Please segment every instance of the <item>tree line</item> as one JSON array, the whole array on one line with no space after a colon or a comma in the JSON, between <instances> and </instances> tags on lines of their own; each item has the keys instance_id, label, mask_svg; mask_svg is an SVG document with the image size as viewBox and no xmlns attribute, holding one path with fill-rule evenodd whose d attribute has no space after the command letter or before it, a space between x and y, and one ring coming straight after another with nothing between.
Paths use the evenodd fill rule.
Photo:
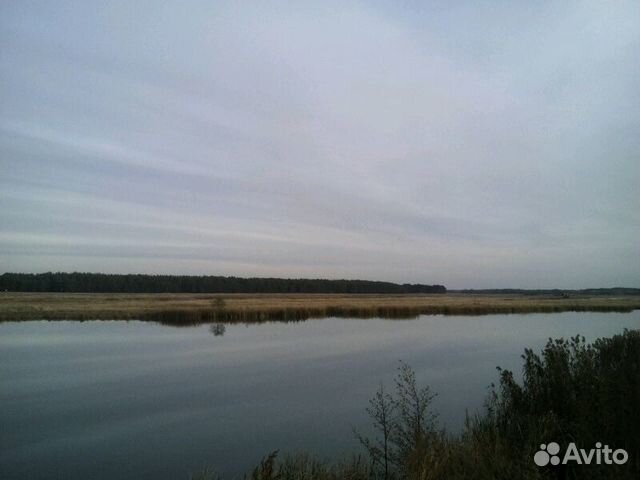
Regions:
<instances>
[{"instance_id":1,"label":"tree line","mask_svg":"<svg viewBox=\"0 0 640 480\"><path fill-rule=\"evenodd\" d=\"M359 280L301 279L271 278L248 278L217 276L190 276L168 275L124 274L46 272L38 274L16 273L5 273L0 276L0 291L25 292L109 293L326 293L375 294L395 294L446 293L446 288L441 285L407 284L398 284L390 282Z\"/></svg>"},{"instance_id":2,"label":"tree line","mask_svg":"<svg viewBox=\"0 0 640 480\"><path fill-rule=\"evenodd\" d=\"M614 288L600 288L578 289L467 289L451 291L452 293L477 294L529 295L532 296L558 296L575 295L596 296L600 295L609 296L640 295L640 288L612 287Z\"/></svg>"}]
</instances>

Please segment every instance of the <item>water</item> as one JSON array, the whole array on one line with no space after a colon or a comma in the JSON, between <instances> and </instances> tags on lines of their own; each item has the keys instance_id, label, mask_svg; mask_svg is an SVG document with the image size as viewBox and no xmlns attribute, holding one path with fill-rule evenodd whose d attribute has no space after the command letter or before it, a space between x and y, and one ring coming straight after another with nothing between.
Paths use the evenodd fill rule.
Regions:
<instances>
[{"instance_id":1,"label":"water","mask_svg":"<svg viewBox=\"0 0 640 480\"><path fill-rule=\"evenodd\" d=\"M208 326L178 328L139 322L29 322L0 324L0 479L183 479L207 465L228 476L238 476L274 448L283 451L310 450L328 459L358 448L351 428L366 429L368 424L364 408L381 381L391 387L399 359L408 362L416 371L419 381L430 385L439 395L435 403L442 424L453 431L461 427L466 410L481 409L489 384L497 379L496 365L519 371L524 347L542 348L548 337L583 335L589 340L618 333L625 328L640 328L640 310L627 314L605 313L573 313L453 317L433 316L410 320L354 319L324 319L293 323L227 325L224 333Z\"/></svg>"}]
</instances>

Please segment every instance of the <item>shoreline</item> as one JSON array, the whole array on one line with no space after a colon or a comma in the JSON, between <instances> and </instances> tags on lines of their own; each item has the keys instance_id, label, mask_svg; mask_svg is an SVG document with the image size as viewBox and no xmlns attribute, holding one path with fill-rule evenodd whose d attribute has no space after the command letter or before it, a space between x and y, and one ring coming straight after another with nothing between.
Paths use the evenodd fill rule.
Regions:
<instances>
[{"instance_id":1,"label":"shoreline","mask_svg":"<svg viewBox=\"0 0 640 480\"><path fill-rule=\"evenodd\" d=\"M514 294L481 294L459 293L435 294L210 294L64 293L24 293L2 292L0 296L0 321L49 320L133 320L152 321L176 325L189 325L201 323L221 323L301 320L326 317L387 318L414 318L420 315L470 315L575 312L615 312L626 313L640 308L640 296L576 296L568 297Z\"/></svg>"}]
</instances>

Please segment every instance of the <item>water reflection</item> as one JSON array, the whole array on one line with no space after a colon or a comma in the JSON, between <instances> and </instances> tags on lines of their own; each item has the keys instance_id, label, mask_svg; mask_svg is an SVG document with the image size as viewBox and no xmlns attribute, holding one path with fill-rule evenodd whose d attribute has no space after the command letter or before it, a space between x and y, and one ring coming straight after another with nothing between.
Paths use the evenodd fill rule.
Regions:
<instances>
[{"instance_id":1,"label":"water reflection","mask_svg":"<svg viewBox=\"0 0 640 480\"><path fill-rule=\"evenodd\" d=\"M217 323L212 325L209 328L210 332L215 336L224 336L224 335L226 331L226 326L221 323Z\"/></svg>"},{"instance_id":2,"label":"water reflection","mask_svg":"<svg viewBox=\"0 0 640 480\"><path fill-rule=\"evenodd\" d=\"M523 348L541 349L547 338L583 334L590 340L618 333L624 328L640 328L640 314L570 313L539 315L491 315L479 317L433 316L407 321L332 318L288 323L216 324L176 329L149 322L96 321L92 322L10 322L0 324L0 477L8 480L21 478L166 479L183 478L206 465L212 465L228 477L237 477L267 453L278 448L284 451L311 450L327 458L358 447L351 427L364 428L369 424L364 408L381 381L391 387L399 359L415 368L419 381L439 394L434 403L443 423L451 430L461 427L466 410L481 408L489 384L496 380L496 365L520 371ZM224 341L213 341L212 336L224 336Z\"/></svg>"}]
</instances>

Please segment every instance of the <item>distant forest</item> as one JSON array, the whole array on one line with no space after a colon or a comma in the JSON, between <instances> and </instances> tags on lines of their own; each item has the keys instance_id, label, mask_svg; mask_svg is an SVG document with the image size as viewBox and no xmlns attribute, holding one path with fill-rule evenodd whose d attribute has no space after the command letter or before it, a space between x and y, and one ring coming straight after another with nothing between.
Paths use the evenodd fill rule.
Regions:
<instances>
[{"instance_id":1,"label":"distant forest","mask_svg":"<svg viewBox=\"0 0 640 480\"><path fill-rule=\"evenodd\" d=\"M533 289L529 290L525 289L479 289L451 290L450 293L477 294L506 294L533 295L556 296L565 294L594 296L601 295L613 296L636 295L640 295L640 288L635 288L614 287L612 288L596 288L576 290L560 289Z\"/></svg>"},{"instance_id":2,"label":"distant forest","mask_svg":"<svg viewBox=\"0 0 640 480\"><path fill-rule=\"evenodd\" d=\"M357 280L297 279L263 278L247 278L216 276L186 276L164 275L124 274L79 273L55 273L49 272L40 274L6 273L0 275L0 291L25 292L113 293L335 293L368 294L446 293L446 289L443 285L399 284L389 282Z\"/></svg>"}]
</instances>

